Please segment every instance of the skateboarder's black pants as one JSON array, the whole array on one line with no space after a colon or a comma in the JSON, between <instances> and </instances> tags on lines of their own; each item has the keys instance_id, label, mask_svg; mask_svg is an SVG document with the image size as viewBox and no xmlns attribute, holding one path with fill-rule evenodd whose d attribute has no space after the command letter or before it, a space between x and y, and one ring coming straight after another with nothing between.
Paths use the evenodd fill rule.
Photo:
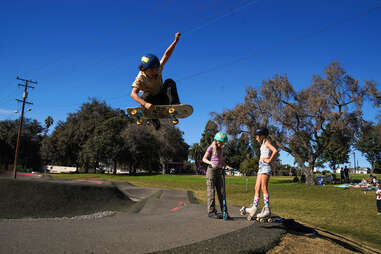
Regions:
<instances>
[{"instance_id":1,"label":"skateboarder's black pants","mask_svg":"<svg viewBox=\"0 0 381 254\"><path fill-rule=\"evenodd\" d=\"M378 213L381 213L381 200L377 200L377 207Z\"/></svg>"},{"instance_id":2,"label":"skateboarder's black pants","mask_svg":"<svg viewBox=\"0 0 381 254\"><path fill-rule=\"evenodd\" d=\"M178 95L176 84L172 79L166 79L161 88L159 93L156 95L152 95L146 92L141 96L142 99L154 105L165 105L180 104L180 101Z\"/></svg>"},{"instance_id":3,"label":"skateboarder's black pants","mask_svg":"<svg viewBox=\"0 0 381 254\"><path fill-rule=\"evenodd\" d=\"M221 168L212 168L208 167L206 174L207 182L207 196L208 200L207 205L208 213L216 211L215 204L215 188L217 192L217 196L220 204L221 212L223 212L223 201L225 197L226 199L226 192L224 184L224 177L225 179L224 170Z\"/></svg>"}]
</instances>

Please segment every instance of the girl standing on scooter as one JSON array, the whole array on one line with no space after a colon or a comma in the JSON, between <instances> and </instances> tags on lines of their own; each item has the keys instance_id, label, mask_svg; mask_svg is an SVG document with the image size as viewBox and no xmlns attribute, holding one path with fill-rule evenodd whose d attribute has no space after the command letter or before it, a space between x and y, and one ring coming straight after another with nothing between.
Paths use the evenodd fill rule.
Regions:
<instances>
[{"instance_id":1,"label":"girl standing on scooter","mask_svg":"<svg viewBox=\"0 0 381 254\"><path fill-rule=\"evenodd\" d=\"M255 135L256 139L261 145L260 150L259 169L257 175L255 189L255 193L253 203L251 208L242 207L240 211L242 216L249 212L248 220L253 219L257 211L258 203L260 195L260 192L262 189L264 201L264 207L260 213L256 215L258 219L271 218L271 213L269 205L269 201L268 184L270 177L272 174L271 162L275 157L278 151L270 142L267 138L269 132L267 128L262 127L255 130Z\"/></svg>"},{"instance_id":2,"label":"girl standing on scooter","mask_svg":"<svg viewBox=\"0 0 381 254\"><path fill-rule=\"evenodd\" d=\"M215 135L214 140L205 153L202 160L204 163L208 164L206 175L207 181L207 190L208 202L207 206L208 210L208 217L212 218L221 219L224 217L218 214L215 205L215 189L216 187L218 199L220 204L221 212L222 213L226 212L224 219L229 219L227 211L226 199L225 178L225 174L224 170L226 169L233 170L230 166L226 165L223 158L222 149L223 145L227 142L227 137L225 133L219 132Z\"/></svg>"}]
</instances>

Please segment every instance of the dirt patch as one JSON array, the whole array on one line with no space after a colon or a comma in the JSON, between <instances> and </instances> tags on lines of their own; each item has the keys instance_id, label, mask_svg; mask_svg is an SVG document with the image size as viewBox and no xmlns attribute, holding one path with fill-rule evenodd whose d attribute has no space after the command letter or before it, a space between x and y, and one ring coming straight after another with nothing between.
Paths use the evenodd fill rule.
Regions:
<instances>
[{"instance_id":1,"label":"dirt patch","mask_svg":"<svg viewBox=\"0 0 381 254\"><path fill-rule=\"evenodd\" d=\"M346 248L327 239L321 238L323 237L313 235L309 236L305 235L299 235L288 233L282 239L279 245L266 253L269 254L280 254L280 253L284 254L305 253L318 254L322 253L331 254L350 254L359 253L359 251L350 250Z\"/></svg>"},{"instance_id":2,"label":"dirt patch","mask_svg":"<svg viewBox=\"0 0 381 254\"><path fill-rule=\"evenodd\" d=\"M323 253L332 254L341 253L345 254L354 253L363 253L360 249L345 239L338 236L335 237L313 228L309 226L304 225L291 219L288 219L283 222L287 229L288 233L284 236L279 244L271 250L267 252L268 254L289 253L310 253L314 254Z\"/></svg>"},{"instance_id":3,"label":"dirt patch","mask_svg":"<svg viewBox=\"0 0 381 254\"><path fill-rule=\"evenodd\" d=\"M134 203L114 186L98 186L89 184L79 183L75 184L71 183L48 181L28 180L0 179L0 218L14 219L19 218L38 218L61 217L65 216L70 217L89 214L106 211L124 210Z\"/></svg>"}]
</instances>

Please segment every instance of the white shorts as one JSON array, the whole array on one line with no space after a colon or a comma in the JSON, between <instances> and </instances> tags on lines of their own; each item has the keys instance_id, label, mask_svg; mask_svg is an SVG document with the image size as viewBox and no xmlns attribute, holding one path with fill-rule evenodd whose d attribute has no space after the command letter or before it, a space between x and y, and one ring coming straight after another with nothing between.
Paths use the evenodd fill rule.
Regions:
<instances>
[{"instance_id":1,"label":"white shorts","mask_svg":"<svg viewBox=\"0 0 381 254\"><path fill-rule=\"evenodd\" d=\"M258 175L261 174L266 174L271 176L272 175L272 171L271 166L269 163L261 162L259 162L259 166Z\"/></svg>"}]
</instances>

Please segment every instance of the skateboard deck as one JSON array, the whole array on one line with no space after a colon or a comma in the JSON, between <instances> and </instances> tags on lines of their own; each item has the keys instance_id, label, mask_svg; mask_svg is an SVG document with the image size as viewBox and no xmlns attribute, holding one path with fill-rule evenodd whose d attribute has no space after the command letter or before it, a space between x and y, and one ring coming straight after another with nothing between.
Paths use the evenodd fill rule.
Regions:
<instances>
[{"instance_id":1,"label":"skateboard deck","mask_svg":"<svg viewBox=\"0 0 381 254\"><path fill-rule=\"evenodd\" d=\"M189 116L193 113L193 106L186 104L177 104L173 105L154 105L154 109L151 111L146 110L143 106L137 107L130 107L126 108L126 112L135 119L137 124L140 125L145 121L152 119L170 119L174 125L178 124L179 122L178 118L185 118Z\"/></svg>"}]
</instances>

